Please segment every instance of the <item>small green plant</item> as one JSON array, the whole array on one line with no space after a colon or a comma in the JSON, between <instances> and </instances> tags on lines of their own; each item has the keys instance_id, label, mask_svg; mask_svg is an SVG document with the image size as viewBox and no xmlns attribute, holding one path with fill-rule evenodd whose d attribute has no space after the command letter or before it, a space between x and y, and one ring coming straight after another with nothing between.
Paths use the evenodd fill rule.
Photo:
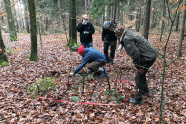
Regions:
<instances>
[{"instance_id":1,"label":"small green plant","mask_svg":"<svg viewBox=\"0 0 186 124\"><path fill-rule=\"evenodd\" d=\"M77 90L80 86L81 87L80 83L79 85L76 85L75 87Z\"/></svg>"},{"instance_id":2,"label":"small green plant","mask_svg":"<svg viewBox=\"0 0 186 124\"><path fill-rule=\"evenodd\" d=\"M76 74L77 79L78 77L78 82L82 81L83 80L83 76L79 75L81 74Z\"/></svg>"},{"instance_id":3,"label":"small green plant","mask_svg":"<svg viewBox=\"0 0 186 124\"><path fill-rule=\"evenodd\" d=\"M72 96L72 100L75 102L79 102L80 100L78 97L74 96Z\"/></svg>"},{"instance_id":4,"label":"small green plant","mask_svg":"<svg viewBox=\"0 0 186 124\"><path fill-rule=\"evenodd\" d=\"M104 94L106 99L109 99L110 95L110 91L108 90L104 91L103 94Z\"/></svg>"},{"instance_id":5,"label":"small green plant","mask_svg":"<svg viewBox=\"0 0 186 124\"><path fill-rule=\"evenodd\" d=\"M116 89L111 89L113 90L107 90L102 93L106 96L105 97L107 100L107 102L112 95L113 97L111 98L117 105L119 100L120 101L125 102L125 97L123 95L119 95L116 93Z\"/></svg>"},{"instance_id":6,"label":"small green plant","mask_svg":"<svg viewBox=\"0 0 186 124\"><path fill-rule=\"evenodd\" d=\"M49 89L54 90L56 90L54 89L58 86L55 84L53 83L55 83L55 79L52 77L44 77L44 79L39 79L35 82L37 83L32 84L30 87L27 87L27 92L31 98L36 98L39 94L40 93L42 94L40 95L45 95Z\"/></svg>"},{"instance_id":7,"label":"small green plant","mask_svg":"<svg viewBox=\"0 0 186 124\"><path fill-rule=\"evenodd\" d=\"M47 35L45 32L41 35Z\"/></svg>"},{"instance_id":8,"label":"small green plant","mask_svg":"<svg viewBox=\"0 0 186 124\"><path fill-rule=\"evenodd\" d=\"M18 39L19 38L15 38L11 37L10 40L11 41L17 41Z\"/></svg>"},{"instance_id":9,"label":"small green plant","mask_svg":"<svg viewBox=\"0 0 186 124\"><path fill-rule=\"evenodd\" d=\"M125 97L122 95L118 96L117 95L117 100L122 100L120 101L125 102Z\"/></svg>"},{"instance_id":10,"label":"small green plant","mask_svg":"<svg viewBox=\"0 0 186 124\"><path fill-rule=\"evenodd\" d=\"M7 66L8 65L8 61L7 63L6 61L2 63L2 66Z\"/></svg>"},{"instance_id":11,"label":"small green plant","mask_svg":"<svg viewBox=\"0 0 186 124\"><path fill-rule=\"evenodd\" d=\"M94 81L94 76L95 72L92 73L87 76L88 79L93 79Z\"/></svg>"},{"instance_id":12,"label":"small green plant","mask_svg":"<svg viewBox=\"0 0 186 124\"><path fill-rule=\"evenodd\" d=\"M74 94L76 94L76 90L72 89L74 90L72 90Z\"/></svg>"}]
</instances>

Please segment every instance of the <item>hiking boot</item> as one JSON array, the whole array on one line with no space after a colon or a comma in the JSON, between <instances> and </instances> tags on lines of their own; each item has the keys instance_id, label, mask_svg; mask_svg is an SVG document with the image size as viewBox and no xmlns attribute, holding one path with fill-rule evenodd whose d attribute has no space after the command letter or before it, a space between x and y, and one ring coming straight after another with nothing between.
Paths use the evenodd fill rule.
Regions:
<instances>
[{"instance_id":1,"label":"hiking boot","mask_svg":"<svg viewBox=\"0 0 186 124\"><path fill-rule=\"evenodd\" d=\"M145 84L143 88L142 95L148 95L150 91L149 92L148 84L145 80Z\"/></svg>"},{"instance_id":2,"label":"hiking boot","mask_svg":"<svg viewBox=\"0 0 186 124\"><path fill-rule=\"evenodd\" d=\"M109 63L110 61L109 57L106 57L106 62Z\"/></svg>"},{"instance_id":3,"label":"hiking boot","mask_svg":"<svg viewBox=\"0 0 186 124\"><path fill-rule=\"evenodd\" d=\"M147 89L143 91L142 94L143 95L148 95L150 93L149 89Z\"/></svg>"},{"instance_id":4,"label":"hiking boot","mask_svg":"<svg viewBox=\"0 0 186 124\"><path fill-rule=\"evenodd\" d=\"M113 65L113 61L108 62L111 64L109 65Z\"/></svg>"},{"instance_id":5,"label":"hiking boot","mask_svg":"<svg viewBox=\"0 0 186 124\"><path fill-rule=\"evenodd\" d=\"M109 61L110 65L113 65L113 60L114 59L110 58L110 63Z\"/></svg>"},{"instance_id":6,"label":"hiking boot","mask_svg":"<svg viewBox=\"0 0 186 124\"><path fill-rule=\"evenodd\" d=\"M141 102L142 101L135 98L132 99L127 102L134 104L140 104Z\"/></svg>"},{"instance_id":7,"label":"hiking boot","mask_svg":"<svg viewBox=\"0 0 186 124\"><path fill-rule=\"evenodd\" d=\"M104 77L105 75L106 69L105 69L101 71L100 72L100 77Z\"/></svg>"},{"instance_id":8,"label":"hiking boot","mask_svg":"<svg viewBox=\"0 0 186 124\"><path fill-rule=\"evenodd\" d=\"M142 100L143 94L142 96L141 92L136 91L135 96L136 97L128 101L130 103L136 104L140 104L140 103Z\"/></svg>"}]
</instances>

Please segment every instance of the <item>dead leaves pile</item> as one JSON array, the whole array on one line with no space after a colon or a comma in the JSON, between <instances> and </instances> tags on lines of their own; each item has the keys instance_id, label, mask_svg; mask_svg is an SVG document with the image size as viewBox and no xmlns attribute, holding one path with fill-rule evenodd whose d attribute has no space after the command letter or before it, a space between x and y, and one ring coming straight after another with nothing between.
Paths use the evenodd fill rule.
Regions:
<instances>
[{"instance_id":1,"label":"dead leaves pile","mask_svg":"<svg viewBox=\"0 0 186 124\"><path fill-rule=\"evenodd\" d=\"M82 102L90 102L103 103L107 101L103 93L108 89L108 83L105 77L101 78L95 75L94 79L90 79L86 78L85 81L84 95L81 95L82 87L76 88L75 87L83 82L78 82L77 77L67 77L71 66L73 71L81 62L81 58L76 52L70 52L68 48L64 47L66 44L65 34L53 34L42 36L43 40L43 49L40 48L40 43L38 40L38 52L39 60L35 62L29 61L28 58L30 54L30 36L27 34L18 34L19 40L14 42L8 42L7 36L3 34L3 39L6 46L9 50L9 55L7 52L7 56L9 61L9 66L0 67L0 123L81 123L117 123L121 124L130 123L157 123L159 120L159 106L161 86L161 75L163 59L158 59L148 72L147 77L149 84L150 92L151 92L149 96L143 96L143 105L137 105L127 104L115 106L101 106L67 103L63 103L46 100L36 99L30 99L25 90L26 86L36 82L36 79L45 77L46 76L52 76L60 79L56 82L60 87L54 91L48 92L45 97L69 101L72 101L72 96L77 96ZM184 58L177 58L175 55L177 50L178 34L172 34L167 51L167 57L164 90L164 100L163 104L164 108L163 115L163 123L185 123L186 117L186 96L185 92L186 78L186 62ZM124 50L120 53L116 50L115 64L111 66L107 65L105 66L111 85L111 89L116 89L118 95L121 95L120 84L119 79L121 78L133 84L136 71L131 59L126 54ZM158 50L162 53L163 51L163 46L166 41L166 36L163 37L162 43L158 43L158 35L150 35L149 39ZM101 33L96 32L93 36L93 41L94 47L103 53L103 43L101 40ZM123 89L128 99L134 97L135 89L133 87L123 83ZM183 42L182 52L186 50L185 39ZM110 97L108 103L115 103ZM184 52L182 56L186 56Z\"/></svg>"}]
</instances>

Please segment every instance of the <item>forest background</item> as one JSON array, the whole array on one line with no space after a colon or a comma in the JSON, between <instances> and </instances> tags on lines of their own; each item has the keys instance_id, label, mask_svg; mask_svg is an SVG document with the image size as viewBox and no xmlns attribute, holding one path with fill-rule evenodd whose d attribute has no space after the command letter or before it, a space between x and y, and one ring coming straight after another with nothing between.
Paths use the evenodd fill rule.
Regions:
<instances>
[{"instance_id":1,"label":"forest background","mask_svg":"<svg viewBox=\"0 0 186 124\"><path fill-rule=\"evenodd\" d=\"M186 78L186 55L184 52L186 48L184 37L186 14L186 0L95 0L15 0L0 0L0 8L0 79L0 122L3 123L118 123L122 124L129 123L186 123L186 96L185 92ZM123 26L127 29L132 30L141 34L151 42L153 46L157 47L159 51L158 58L147 74L148 83L150 90L150 94L144 97L143 103L140 105L125 104L125 98L129 99L135 95L135 86L134 77L136 70L131 60L124 51L120 52L116 49L115 65L106 65L106 77L101 78L95 74L89 74L85 67L77 76L70 77L69 73L75 69L81 62L81 58L77 53L74 46L80 45L79 36L76 30L76 26L81 20L82 14L88 14L89 20L92 23L96 30L93 36L93 46L103 53L103 44L101 37L102 26L104 21L113 20L119 25ZM38 98L40 96L44 96L41 98L48 98L65 101L56 101ZM120 79L129 82L134 85L123 83Z\"/></svg>"}]
</instances>

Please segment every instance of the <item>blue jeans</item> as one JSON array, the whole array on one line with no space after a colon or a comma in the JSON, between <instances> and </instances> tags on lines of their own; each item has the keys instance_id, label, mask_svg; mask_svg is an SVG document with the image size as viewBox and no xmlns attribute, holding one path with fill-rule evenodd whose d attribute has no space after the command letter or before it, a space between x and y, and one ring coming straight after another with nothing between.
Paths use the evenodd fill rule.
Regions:
<instances>
[{"instance_id":1,"label":"blue jeans","mask_svg":"<svg viewBox=\"0 0 186 124\"><path fill-rule=\"evenodd\" d=\"M88 49L90 46L91 48L93 43L91 42L85 43L81 42L81 44L85 49L87 45Z\"/></svg>"}]
</instances>

